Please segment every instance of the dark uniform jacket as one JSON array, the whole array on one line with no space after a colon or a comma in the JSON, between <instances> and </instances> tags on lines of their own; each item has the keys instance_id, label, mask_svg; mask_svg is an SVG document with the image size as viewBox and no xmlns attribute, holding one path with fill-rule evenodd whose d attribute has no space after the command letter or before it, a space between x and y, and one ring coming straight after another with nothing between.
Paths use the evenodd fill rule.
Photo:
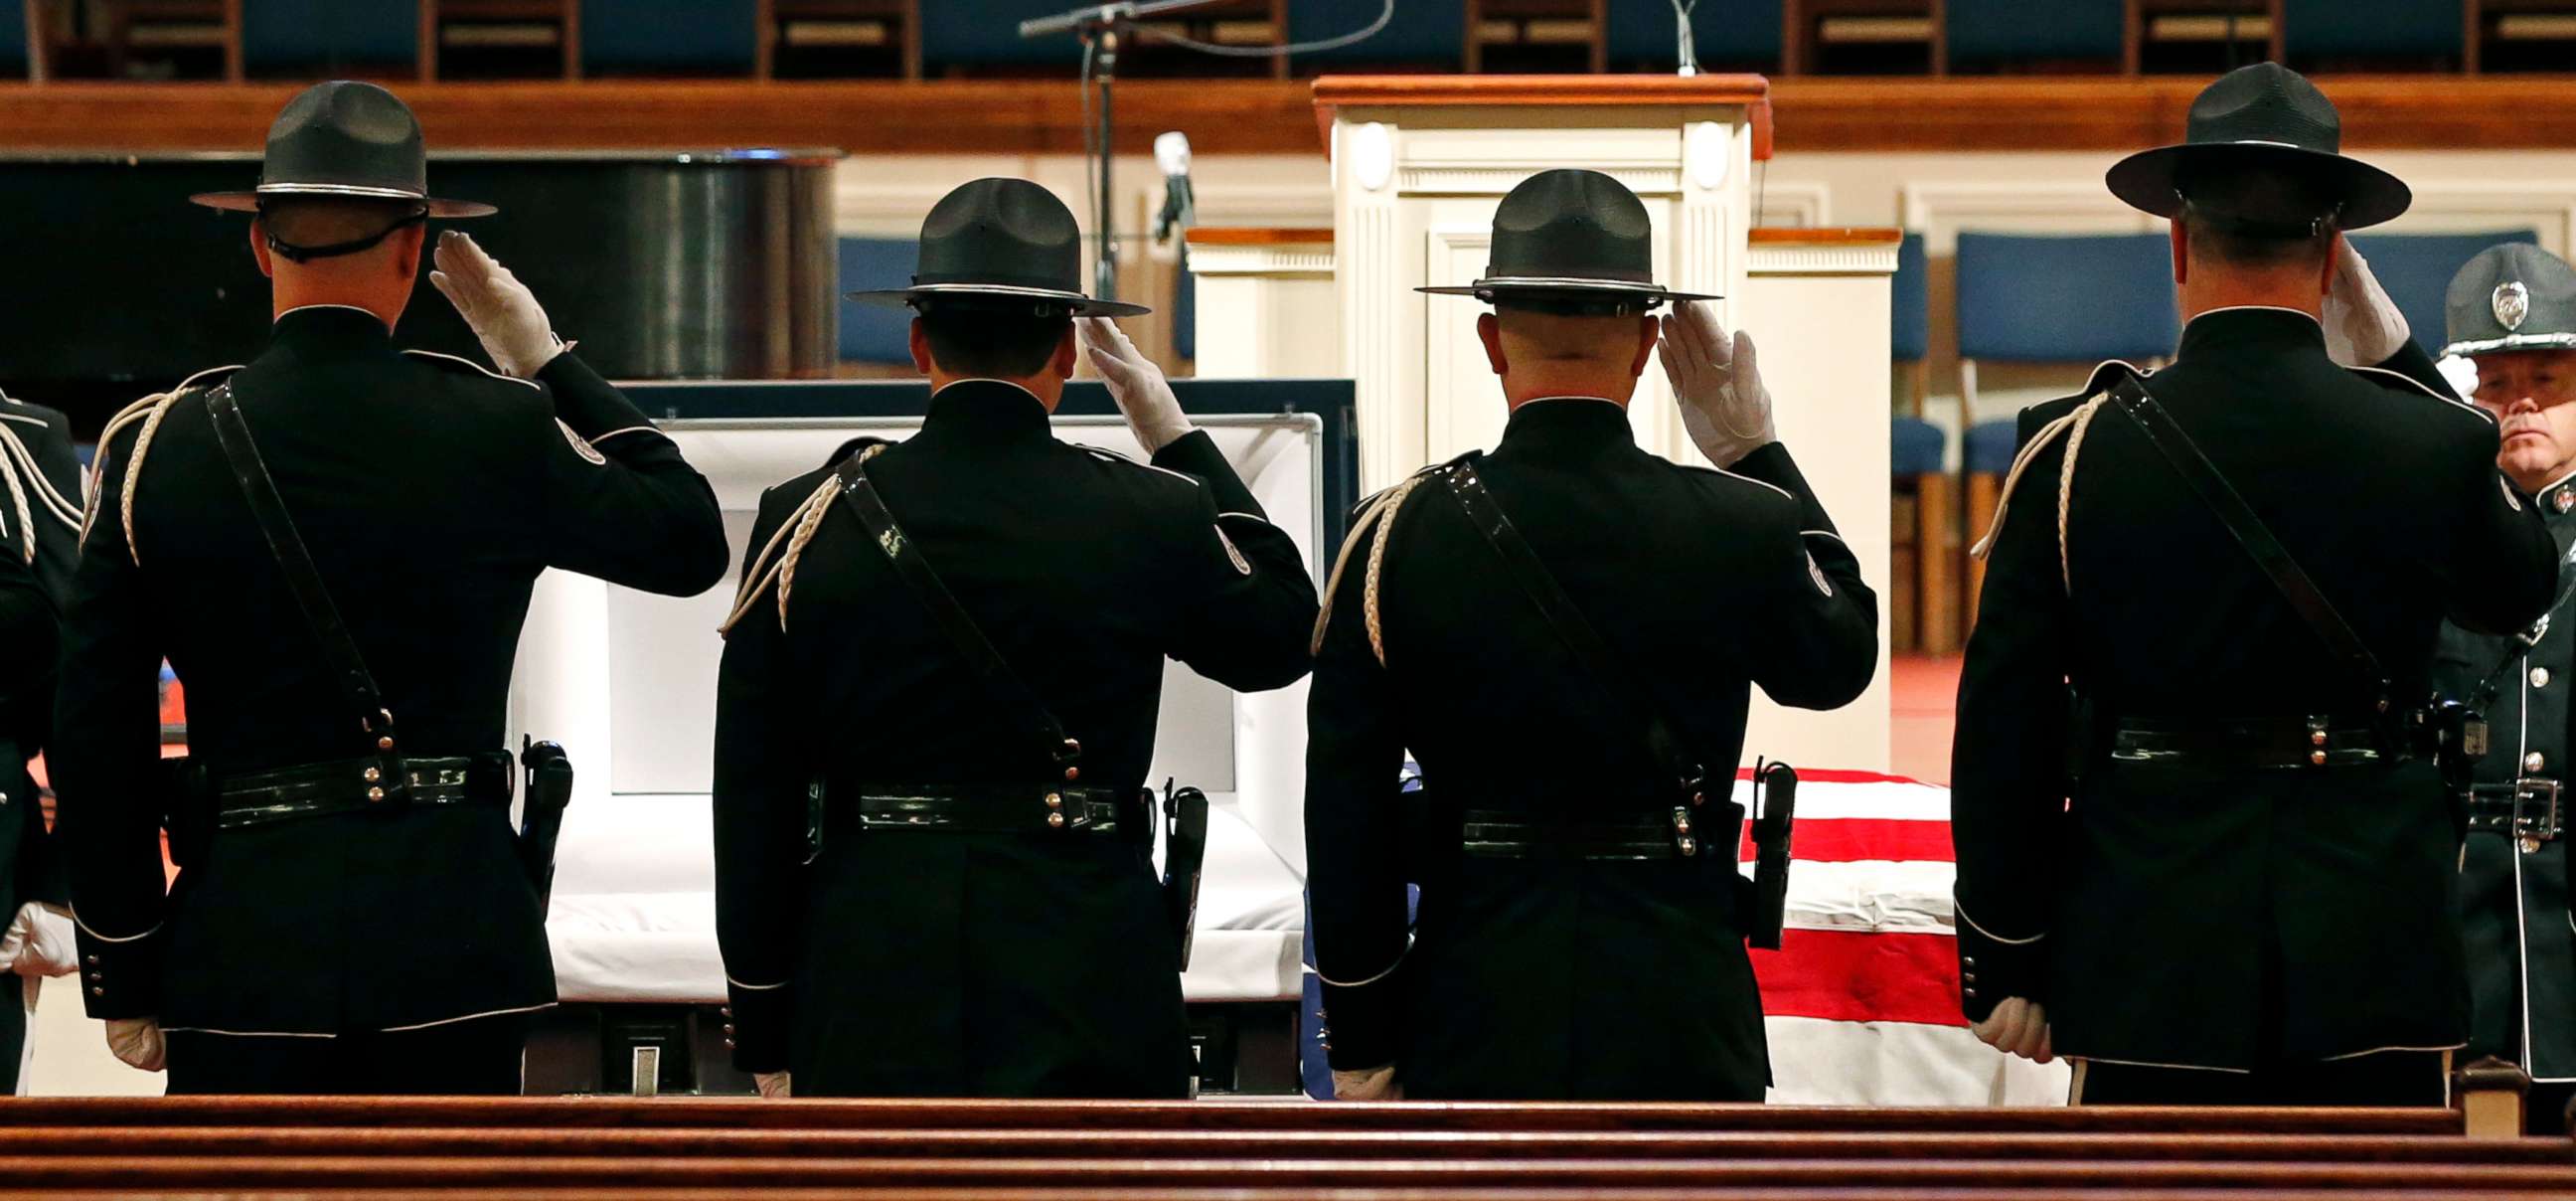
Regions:
<instances>
[{"instance_id":1,"label":"dark uniform jacket","mask_svg":"<svg viewBox=\"0 0 2576 1201\"><path fill-rule=\"evenodd\" d=\"M218 777L372 754L215 442L200 376L151 421L112 431L67 616L54 765L90 1014L102 1018L158 1016L166 1028L257 1034L393 1030L551 1004L555 988L536 897L516 858L504 808L440 806L315 816L218 833L163 897L155 673L165 656L187 688L190 752ZM397 351L382 321L358 309L317 306L282 315L267 353L228 377L278 490L392 714L405 756L465 756L504 748L506 688L534 579L552 566L667 595L696 593L722 577L727 552L712 490L640 412L569 352L529 383L496 376L460 359Z\"/></svg>"},{"instance_id":2,"label":"dark uniform jacket","mask_svg":"<svg viewBox=\"0 0 2576 1201\"><path fill-rule=\"evenodd\" d=\"M2120 722L2367 725L2373 699L2136 426L2106 404L2084 428L2065 517L2058 507L2069 432L2036 443L1993 546L1959 696L1952 799L1965 1013L1979 1020L2008 995L2045 1003L2056 1053L2118 1062L2238 1070L2394 1049L2457 1048L2466 1034L2467 1000L2456 914L2458 840L2434 764L2427 756L2289 769L2110 760L2103 732ZM2383 369L2348 370L2328 359L2317 319L2291 309L2239 308L2202 313L2186 326L2175 363L2144 385L2226 477L2392 675L2396 706L2425 704L2443 616L2482 631L2520 629L2546 608L2557 580L2555 548L2534 507L2497 471L2495 423L2450 394L2425 355L2411 346ZM2026 413L2025 435L2077 409L2077 396ZM2090 721L2071 719L2070 688L2091 706Z\"/></svg>"},{"instance_id":3,"label":"dark uniform jacket","mask_svg":"<svg viewBox=\"0 0 2576 1201\"><path fill-rule=\"evenodd\" d=\"M22 905L35 901L61 905L70 900L57 853L43 821L39 791L25 764L43 749L50 730L58 648L57 621L77 547L82 488L80 467L64 415L54 410L0 397L0 453L8 456L0 489L0 655L7 665L0 669L0 866L0 922L11 920Z\"/></svg>"},{"instance_id":4,"label":"dark uniform jacket","mask_svg":"<svg viewBox=\"0 0 2576 1201\"><path fill-rule=\"evenodd\" d=\"M2437 656L2437 681L2444 696L2469 700L2489 719L2492 746L2477 768L2476 780L2486 794L2468 835L2461 876L2464 931L2473 1002L2467 1060L2493 1055L2519 1063L2541 1083L2576 1084L2576 920L2571 920L2565 839L2526 840L2491 819L2519 779L2547 785L2569 779L2570 687L2576 687L2576 624L2565 603L2515 638L2486 635L2446 626ZM2576 546L2576 481L2561 480L2535 498L2563 554ZM2535 823L2547 821L2547 794L2535 790L2525 812ZM2570 797L2560 796L2561 821Z\"/></svg>"},{"instance_id":5,"label":"dark uniform jacket","mask_svg":"<svg viewBox=\"0 0 2576 1201\"><path fill-rule=\"evenodd\" d=\"M1575 661L1444 487L1428 479L1394 512L1383 561L1367 571L1361 546L1334 592L1310 703L1306 818L1316 967L1324 982L1325 1041L1336 1069L1394 1065L1409 1098L1760 1099L1768 1075L1762 1016L1735 909L1735 834L1709 819L1704 857L1631 861L1459 858L1459 810L1506 810L1536 822L1584 822L1669 815L1676 792L1649 753L1641 723ZM1875 598L1784 446L1766 445L1725 472L1676 465L1635 446L1625 408L1596 398L1525 402L1491 455L1468 456L1510 521L1724 791L1741 756L1751 685L1789 706L1826 709L1850 702L1873 678L1877 652ZM1438 815L1418 834L1402 828L1398 773L1409 748ZM1421 882L1418 931L1408 952L1406 884ZM1382 666L1367 631L1372 589L1386 654Z\"/></svg>"},{"instance_id":6,"label":"dark uniform jacket","mask_svg":"<svg viewBox=\"0 0 2576 1201\"><path fill-rule=\"evenodd\" d=\"M1161 911L1141 810L1127 814L1116 834L1044 829L1036 802L1061 772L1044 743L976 677L844 504L831 495L794 567L731 627L721 670L714 794L718 929L730 985L738 1067L759 1073L793 1067L799 1095L1182 1096L1190 1071L1174 936ZM1303 677L1316 602L1311 576L1290 538L1274 526L1205 433L1185 435L1145 464L1055 440L1041 402L1007 382L957 382L936 394L919 434L871 458L867 470L890 511L992 646L1080 744L1081 782L1135 795L1147 782L1166 656L1239 690L1275 689ZM1028 833L860 830L842 802L827 806L819 856L808 865L808 787L820 779L840 798L916 785L1026 786L1032 807ZM752 562L837 468L837 461L766 493L749 543Z\"/></svg>"}]
</instances>

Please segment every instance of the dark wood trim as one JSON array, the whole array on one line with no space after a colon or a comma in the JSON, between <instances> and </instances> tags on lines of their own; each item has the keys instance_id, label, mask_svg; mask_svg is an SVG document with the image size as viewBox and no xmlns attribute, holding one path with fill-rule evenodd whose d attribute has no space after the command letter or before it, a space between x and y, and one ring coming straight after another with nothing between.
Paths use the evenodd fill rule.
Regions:
<instances>
[{"instance_id":1,"label":"dark wood trim","mask_svg":"<svg viewBox=\"0 0 2576 1201\"><path fill-rule=\"evenodd\" d=\"M1749 77L1615 77L1617 88L1575 77L1545 79L1550 88L1484 92L1457 77L1426 77L1405 88L1354 90L1335 78L1316 83L1138 79L1121 84L1118 136L1142 145L1164 129L1188 129L1201 154L1319 154L1335 103L1747 104L1754 130L1754 154L1847 151L1967 152L2137 149L2179 140L2190 100L2203 81L2176 77L1873 79L1807 77L1689 92L1687 85ZM838 147L856 154L1077 154L1084 143L1069 81L595 81L573 85L555 81L428 83L404 88L437 149L655 148L772 145ZM254 150L294 84L131 83L57 79L42 85L0 82L0 151L141 151ZM2341 110L2347 147L2360 149L2576 149L2576 76L2491 78L2354 76L2319 81Z\"/></svg>"},{"instance_id":2,"label":"dark wood trim","mask_svg":"<svg viewBox=\"0 0 2576 1201\"><path fill-rule=\"evenodd\" d=\"M1670 106L1759 103L1769 92L1768 79L1758 74L1710 74L1691 77L1643 75L1320 76L1312 83L1314 102L1318 107L1508 106Z\"/></svg>"},{"instance_id":3,"label":"dark wood trim","mask_svg":"<svg viewBox=\"0 0 2576 1201\"><path fill-rule=\"evenodd\" d=\"M1892 227L1756 227L1747 231L1749 245L1868 246L1894 245L1902 241L1903 231Z\"/></svg>"},{"instance_id":4,"label":"dark wood trim","mask_svg":"<svg viewBox=\"0 0 2576 1201\"><path fill-rule=\"evenodd\" d=\"M1187 231L1186 240L1189 245L1222 246L1253 246L1331 244L1334 240L1334 231L1327 227L1195 227Z\"/></svg>"}]
</instances>

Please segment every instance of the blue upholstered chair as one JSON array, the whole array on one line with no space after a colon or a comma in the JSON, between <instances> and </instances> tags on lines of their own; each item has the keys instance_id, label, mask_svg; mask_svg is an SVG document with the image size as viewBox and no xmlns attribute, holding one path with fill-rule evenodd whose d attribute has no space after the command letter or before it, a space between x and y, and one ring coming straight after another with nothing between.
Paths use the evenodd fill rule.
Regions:
<instances>
[{"instance_id":1,"label":"blue upholstered chair","mask_svg":"<svg viewBox=\"0 0 2576 1201\"><path fill-rule=\"evenodd\" d=\"M989 67L1078 69L1083 54L1079 40L1069 34L1023 40L1017 33L1018 22L1055 14L1075 6L1056 0L927 0L921 4L921 47L924 75L932 77L961 70Z\"/></svg>"},{"instance_id":2,"label":"blue upholstered chair","mask_svg":"<svg viewBox=\"0 0 2576 1201\"><path fill-rule=\"evenodd\" d=\"M611 75L746 76L752 74L757 56L758 6L755 0L581 0L581 54L585 73Z\"/></svg>"},{"instance_id":3,"label":"blue upholstered chair","mask_svg":"<svg viewBox=\"0 0 2576 1201\"><path fill-rule=\"evenodd\" d=\"M407 68L418 60L419 37L417 0L245 0L242 10L241 44L245 69L253 75L347 74L354 68Z\"/></svg>"},{"instance_id":4,"label":"blue upholstered chair","mask_svg":"<svg viewBox=\"0 0 2576 1201\"><path fill-rule=\"evenodd\" d=\"M1911 521L1900 521L1894 533L1897 568L1893 591L1891 635L1895 649L1947 653L1958 646L1956 583L1956 484L1946 470L1947 433L1922 416L1927 381L1929 348L1927 263L1921 234L1907 233L1899 244L1897 270L1892 280L1891 360L1910 367L1906 408L1892 417L1891 459L1893 492L1912 501Z\"/></svg>"},{"instance_id":5,"label":"blue upholstered chair","mask_svg":"<svg viewBox=\"0 0 2576 1201\"><path fill-rule=\"evenodd\" d=\"M2015 418L1975 421L1978 362L2090 365L2116 358L2142 363L2171 355L2181 333L2171 269L2170 241L2167 234L2035 236L1961 232L1956 241L1956 328L1959 344L1967 530L1981 535L1997 506L2001 483L2018 449ZM1969 562L1966 620L1972 629L1983 565Z\"/></svg>"},{"instance_id":6,"label":"blue upholstered chair","mask_svg":"<svg viewBox=\"0 0 2576 1201\"><path fill-rule=\"evenodd\" d=\"M904 373L912 370L909 339L911 309L839 301L839 357L842 362L874 368L900 368ZM838 239L839 292L906 286L911 282L918 260L917 240L845 237Z\"/></svg>"},{"instance_id":7,"label":"blue upholstered chair","mask_svg":"<svg viewBox=\"0 0 2576 1201\"><path fill-rule=\"evenodd\" d=\"M1464 0L1399 0L1388 26L1364 42L1337 49L1294 57L1292 68L1300 70L1347 70L1354 66L1405 66L1455 72L1463 65L1466 38ZM1355 31L1374 21L1383 9L1382 0L1289 0L1287 19L1289 39L1293 42L1319 41Z\"/></svg>"},{"instance_id":8,"label":"blue upholstered chair","mask_svg":"<svg viewBox=\"0 0 2576 1201\"><path fill-rule=\"evenodd\" d=\"M0 74L16 76L29 74L33 60L33 54L27 38L26 5L30 0L0 0Z\"/></svg>"},{"instance_id":9,"label":"blue upholstered chair","mask_svg":"<svg viewBox=\"0 0 2576 1201\"><path fill-rule=\"evenodd\" d=\"M1185 250L1180 263L1174 302L1170 315L1174 353L1180 361L1195 362L1195 274L1188 269Z\"/></svg>"},{"instance_id":10,"label":"blue upholstered chair","mask_svg":"<svg viewBox=\"0 0 2576 1201\"><path fill-rule=\"evenodd\" d=\"M1782 52L1782 4L1777 0L1699 0L1691 12L1695 51L1702 66L1712 69L1744 67L1777 68ZM1671 0L1608 0L1606 19L1609 66L1612 71L1671 70L1677 65L1677 26Z\"/></svg>"},{"instance_id":11,"label":"blue upholstered chair","mask_svg":"<svg viewBox=\"0 0 2576 1201\"><path fill-rule=\"evenodd\" d=\"M2438 354L2445 341L2445 294L2452 276L2480 251L2503 242L2536 243L2536 232L2527 228L2463 234L2366 234L2350 237L2351 244L2366 258L2379 281L2407 319L2413 338L2430 353Z\"/></svg>"},{"instance_id":12,"label":"blue upholstered chair","mask_svg":"<svg viewBox=\"0 0 2576 1201\"><path fill-rule=\"evenodd\" d=\"M2462 0L2283 0L2283 50L2292 61L2304 67L2319 60L2397 59L2459 61L2465 50L2465 27Z\"/></svg>"},{"instance_id":13,"label":"blue upholstered chair","mask_svg":"<svg viewBox=\"0 0 2576 1201\"><path fill-rule=\"evenodd\" d=\"M1945 0L1945 21L1948 60L1952 71L1976 72L2036 63L2055 63L2071 60L2097 60L2116 68L2122 57L2125 31L2124 0L2050 0L2046 3L2031 3L2027 0Z\"/></svg>"}]
</instances>

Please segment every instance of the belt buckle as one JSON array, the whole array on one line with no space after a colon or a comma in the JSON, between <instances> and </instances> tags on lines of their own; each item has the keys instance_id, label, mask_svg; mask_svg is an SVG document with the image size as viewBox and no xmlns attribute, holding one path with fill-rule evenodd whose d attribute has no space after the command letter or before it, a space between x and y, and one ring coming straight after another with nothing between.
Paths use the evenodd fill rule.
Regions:
<instances>
[{"instance_id":1,"label":"belt buckle","mask_svg":"<svg viewBox=\"0 0 2576 1201\"><path fill-rule=\"evenodd\" d=\"M2554 779L2519 778L2514 783L2511 828L2524 853L2536 853L2543 844L2559 837L2562 830L2561 800L2562 784ZM2537 806L2537 813L2526 813L2526 802Z\"/></svg>"}]
</instances>

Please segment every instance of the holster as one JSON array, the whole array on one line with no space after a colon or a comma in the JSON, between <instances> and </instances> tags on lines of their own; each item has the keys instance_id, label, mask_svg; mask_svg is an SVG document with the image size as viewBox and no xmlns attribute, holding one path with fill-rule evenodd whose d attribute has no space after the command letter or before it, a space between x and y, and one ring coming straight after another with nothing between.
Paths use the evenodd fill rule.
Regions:
<instances>
[{"instance_id":1,"label":"holster","mask_svg":"<svg viewBox=\"0 0 2576 1201\"><path fill-rule=\"evenodd\" d=\"M2470 829L2477 767L2489 750L2490 730L2483 713L2458 700L2437 700L2429 716L2435 739L2434 754L2457 838L2464 841Z\"/></svg>"},{"instance_id":2,"label":"holster","mask_svg":"<svg viewBox=\"0 0 2576 1201\"><path fill-rule=\"evenodd\" d=\"M526 774L522 830L517 846L520 862L538 898L541 915L548 907L563 814L573 796L574 772L564 748L552 741L532 741L525 745L520 762Z\"/></svg>"},{"instance_id":3,"label":"holster","mask_svg":"<svg viewBox=\"0 0 2576 1201\"><path fill-rule=\"evenodd\" d=\"M1174 788L1168 780L1160 806L1166 841L1165 869L1161 887L1166 914L1176 932L1180 968L1186 971L1192 955L1196 911L1200 892L1209 821L1209 804L1203 792L1195 787Z\"/></svg>"},{"instance_id":4,"label":"holster","mask_svg":"<svg viewBox=\"0 0 2576 1201\"><path fill-rule=\"evenodd\" d=\"M1757 764L1751 835L1756 855L1756 867L1742 921L1748 946L1774 951L1781 947L1785 926L1785 905L1791 865L1791 845L1797 778L1794 768L1785 763Z\"/></svg>"},{"instance_id":5,"label":"holster","mask_svg":"<svg viewBox=\"0 0 2576 1201\"><path fill-rule=\"evenodd\" d=\"M160 759L162 820L172 864L184 869L202 864L217 824L217 800L210 773L192 757L185 755Z\"/></svg>"}]
</instances>

